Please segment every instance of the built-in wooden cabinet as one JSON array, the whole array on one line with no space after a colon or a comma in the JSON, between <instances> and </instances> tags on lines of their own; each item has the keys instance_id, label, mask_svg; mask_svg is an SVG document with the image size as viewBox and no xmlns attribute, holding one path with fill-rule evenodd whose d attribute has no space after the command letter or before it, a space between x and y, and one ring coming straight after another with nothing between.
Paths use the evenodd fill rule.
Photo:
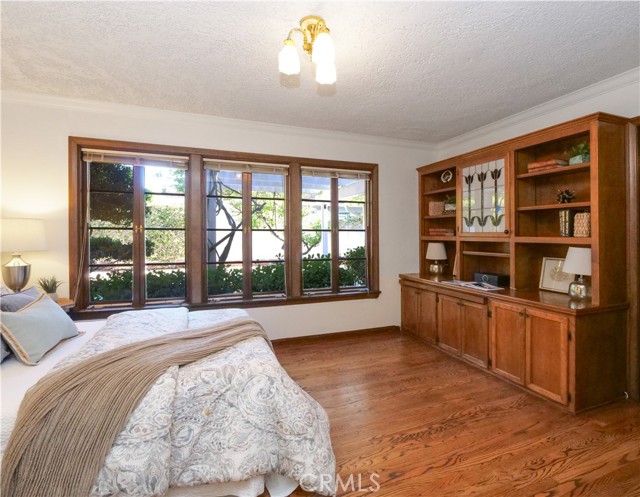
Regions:
<instances>
[{"instance_id":1,"label":"built-in wooden cabinet","mask_svg":"<svg viewBox=\"0 0 640 497\"><path fill-rule=\"evenodd\" d=\"M549 399L574 412L618 399L625 395L625 354L628 301L626 279L628 263L627 224L628 219L626 149L627 119L598 113L419 168L420 274L402 276L403 298L403 328L444 351L487 369L494 374ZM590 282L593 295L589 302L571 300L568 295L539 289L542 264L545 258L564 258L571 246L591 248L592 262ZM442 282L448 279L473 280L475 273L496 273L508 277L509 287L496 293L465 289ZM425 256L430 242L444 242L448 259L445 274L432 278ZM569 209L571 218L577 214L590 218L590 234L560 231L560 210ZM584 143L590 155L567 165L577 145ZM557 203L558 189L573 191L573 198L569 204ZM437 209L440 202L449 201L455 193L455 206L440 214Z\"/></svg>"},{"instance_id":2,"label":"built-in wooden cabinet","mask_svg":"<svg viewBox=\"0 0 640 497\"><path fill-rule=\"evenodd\" d=\"M437 300L437 313L438 331L437 341L440 347L447 351L481 367L488 367L489 352L488 347L489 338L488 311L485 298L462 298L438 293Z\"/></svg>"},{"instance_id":3,"label":"built-in wooden cabinet","mask_svg":"<svg viewBox=\"0 0 640 497\"><path fill-rule=\"evenodd\" d=\"M521 385L525 384L526 357L525 328L525 309L521 306L508 303L492 302L491 337L492 369L495 373Z\"/></svg>"}]
</instances>

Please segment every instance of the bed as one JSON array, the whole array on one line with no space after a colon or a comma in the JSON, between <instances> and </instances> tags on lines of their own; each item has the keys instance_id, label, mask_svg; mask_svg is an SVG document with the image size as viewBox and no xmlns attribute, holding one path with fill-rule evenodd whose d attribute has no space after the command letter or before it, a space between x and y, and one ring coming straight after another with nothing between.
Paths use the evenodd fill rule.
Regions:
<instances>
[{"instance_id":1,"label":"bed","mask_svg":"<svg viewBox=\"0 0 640 497\"><path fill-rule=\"evenodd\" d=\"M116 440L93 486L91 497L111 495L165 495L169 497L208 497L223 496L256 497L267 488L272 497L286 497L298 487L324 495L335 493L335 458L330 446L328 420L322 408L286 375L269 346L262 338L254 337L182 368L171 377L168 371L151 389L165 389L149 393L132 414L125 428ZM78 322L79 336L64 342L44 356L37 366L26 366L11 356L1 364L1 428L0 447L3 453L14 426L19 406L28 389L51 371L62 369L103 351L181 328L196 330L249 317L240 309L188 312L184 309L139 311L114 315L108 320ZM156 453L170 453L163 466L155 459ZM161 405L172 410L168 421ZM215 399L202 393L216 392ZM308 425L300 428L300 416ZM173 388L176 397L166 396ZM162 420L157 427L151 421Z\"/></svg>"}]
</instances>

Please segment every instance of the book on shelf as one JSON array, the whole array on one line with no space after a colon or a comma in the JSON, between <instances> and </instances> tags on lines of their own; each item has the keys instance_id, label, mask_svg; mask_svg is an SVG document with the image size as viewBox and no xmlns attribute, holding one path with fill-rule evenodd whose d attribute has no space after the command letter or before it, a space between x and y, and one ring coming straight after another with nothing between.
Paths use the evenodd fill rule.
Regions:
<instances>
[{"instance_id":1,"label":"book on shelf","mask_svg":"<svg viewBox=\"0 0 640 497\"><path fill-rule=\"evenodd\" d=\"M532 162L527 165L528 172L531 172L544 170L568 165L567 161L559 159L552 159L548 160L535 162Z\"/></svg>"}]
</instances>

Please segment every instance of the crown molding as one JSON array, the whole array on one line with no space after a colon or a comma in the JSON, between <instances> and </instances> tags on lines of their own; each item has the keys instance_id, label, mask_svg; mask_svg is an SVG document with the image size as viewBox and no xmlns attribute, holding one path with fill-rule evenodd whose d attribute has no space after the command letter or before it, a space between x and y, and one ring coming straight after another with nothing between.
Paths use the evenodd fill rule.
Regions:
<instances>
[{"instance_id":1,"label":"crown molding","mask_svg":"<svg viewBox=\"0 0 640 497\"><path fill-rule=\"evenodd\" d=\"M228 129L233 128L244 131L250 130L268 134L286 135L304 138L320 139L356 143L371 146L388 146L406 149L419 150L434 154L437 152L437 144L337 131L308 128L222 117L124 104L90 100L8 90L2 90L0 94L0 102L10 104L14 103L35 106L124 117L157 119L161 117L166 120L169 116L171 120L178 123L222 126Z\"/></svg>"},{"instance_id":2,"label":"crown molding","mask_svg":"<svg viewBox=\"0 0 640 497\"><path fill-rule=\"evenodd\" d=\"M486 135L508 129L526 122L601 96L610 93L632 86L640 87L640 67L638 67L546 102L505 118L483 126L453 138L438 143L437 148L440 160L450 157L449 150L456 149L454 154L461 153L457 148L472 140L480 138ZM623 117L632 117L640 113L640 109L632 109L630 104L629 111L631 115ZM512 138L522 133L515 130L513 135L505 136L504 139ZM556 124L555 121L548 123L550 125ZM472 149L479 148L473 144ZM594 112L603 109L595 109Z\"/></svg>"}]
</instances>

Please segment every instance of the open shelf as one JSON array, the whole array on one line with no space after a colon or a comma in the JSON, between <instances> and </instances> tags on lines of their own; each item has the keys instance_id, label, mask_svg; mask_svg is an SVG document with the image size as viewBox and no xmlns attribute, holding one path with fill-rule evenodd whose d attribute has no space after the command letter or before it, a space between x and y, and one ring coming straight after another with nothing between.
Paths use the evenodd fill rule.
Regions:
<instances>
[{"instance_id":1,"label":"open shelf","mask_svg":"<svg viewBox=\"0 0 640 497\"><path fill-rule=\"evenodd\" d=\"M560 166L556 168L552 169L548 169L540 171L529 172L517 175L516 179L521 180L543 176L566 174L589 169L591 164L589 163L582 163L578 164L569 166Z\"/></svg>"},{"instance_id":2,"label":"open shelf","mask_svg":"<svg viewBox=\"0 0 640 497\"><path fill-rule=\"evenodd\" d=\"M425 219L438 219L451 218L455 218L457 214L453 213L451 214L445 214L434 216L429 216L429 215L422 217Z\"/></svg>"},{"instance_id":3,"label":"open shelf","mask_svg":"<svg viewBox=\"0 0 640 497\"><path fill-rule=\"evenodd\" d=\"M576 202L572 203L568 203L562 204L561 203L541 205L523 206L518 207L516 211L526 211L549 210L571 209L588 208L591 206L591 202Z\"/></svg>"},{"instance_id":4,"label":"open shelf","mask_svg":"<svg viewBox=\"0 0 640 497\"><path fill-rule=\"evenodd\" d=\"M450 193L452 193L456 191L456 186L451 186L453 187L442 188L434 190L424 192L425 196L441 194Z\"/></svg>"},{"instance_id":5,"label":"open shelf","mask_svg":"<svg viewBox=\"0 0 640 497\"><path fill-rule=\"evenodd\" d=\"M514 238L515 243L528 244L551 244L574 245L584 245L586 246L591 245L591 237L532 237L518 236Z\"/></svg>"},{"instance_id":6,"label":"open shelf","mask_svg":"<svg viewBox=\"0 0 640 497\"><path fill-rule=\"evenodd\" d=\"M451 241L455 242L456 238L455 235L448 236L430 235L420 236L420 241L442 241L444 242Z\"/></svg>"},{"instance_id":7,"label":"open shelf","mask_svg":"<svg viewBox=\"0 0 640 497\"><path fill-rule=\"evenodd\" d=\"M495 257L508 258L511 256L507 253L495 252L469 251L462 251L463 255L475 256L486 257Z\"/></svg>"}]
</instances>

